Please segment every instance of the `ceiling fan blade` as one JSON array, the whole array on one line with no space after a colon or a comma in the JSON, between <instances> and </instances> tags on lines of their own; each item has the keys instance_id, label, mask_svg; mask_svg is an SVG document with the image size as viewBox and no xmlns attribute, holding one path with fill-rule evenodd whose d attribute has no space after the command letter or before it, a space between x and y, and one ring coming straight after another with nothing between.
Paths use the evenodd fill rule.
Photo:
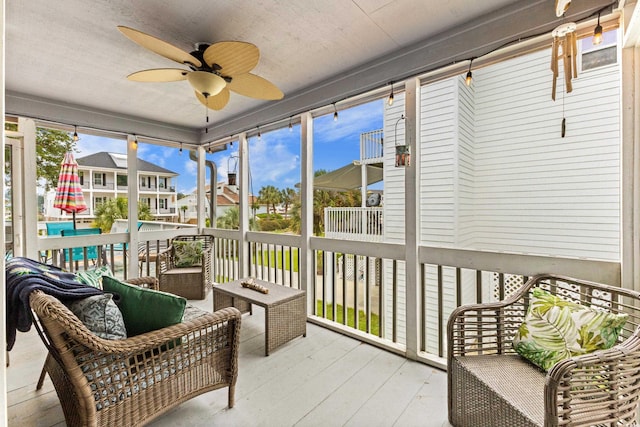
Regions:
<instances>
[{"instance_id":1,"label":"ceiling fan blade","mask_svg":"<svg viewBox=\"0 0 640 427\"><path fill-rule=\"evenodd\" d=\"M189 73L187 70L170 68L163 68L161 69L153 69L138 71L127 76L128 80L140 82L169 82L186 80Z\"/></svg>"},{"instance_id":2,"label":"ceiling fan blade","mask_svg":"<svg viewBox=\"0 0 640 427\"><path fill-rule=\"evenodd\" d=\"M190 54L166 42L155 37L134 29L124 26L118 26L118 29L127 37L141 46L146 48L162 56L182 64L192 64L197 67L202 67L202 62Z\"/></svg>"},{"instance_id":3,"label":"ceiling fan blade","mask_svg":"<svg viewBox=\"0 0 640 427\"><path fill-rule=\"evenodd\" d=\"M276 86L274 84L263 78L254 74L247 73L233 77L232 81L226 86L231 90L241 95L258 99L269 100L278 100L283 98L284 96L283 92Z\"/></svg>"},{"instance_id":4,"label":"ceiling fan blade","mask_svg":"<svg viewBox=\"0 0 640 427\"><path fill-rule=\"evenodd\" d=\"M210 96L206 98L202 94L197 91L195 91L196 96L201 103L211 109L216 110L222 110L226 106L228 102L230 97L230 93L227 88L223 88L218 94L214 96Z\"/></svg>"},{"instance_id":5,"label":"ceiling fan blade","mask_svg":"<svg viewBox=\"0 0 640 427\"><path fill-rule=\"evenodd\" d=\"M206 63L211 66L216 63L221 67L220 72L223 76L233 76L250 72L258 63L260 56L259 49L254 45L250 43L237 41L226 41L212 44L204 51L203 56Z\"/></svg>"}]
</instances>

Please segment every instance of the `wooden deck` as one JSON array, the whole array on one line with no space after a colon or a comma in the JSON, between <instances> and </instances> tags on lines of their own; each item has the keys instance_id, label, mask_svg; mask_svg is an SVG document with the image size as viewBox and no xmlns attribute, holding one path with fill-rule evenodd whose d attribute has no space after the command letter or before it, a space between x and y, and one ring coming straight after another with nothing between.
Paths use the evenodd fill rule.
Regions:
<instances>
[{"instance_id":1,"label":"wooden deck","mask_svg":"<svg viewBox=\"0 0 640 427\"><path fill-rule=\"evenodd\" d=\"M185 403L151 424L155 426L368 426L447 426L446 376L444 372L390 353L309 323L306 338L297 338L277 349L268 357L264 357L264 310L255 306L253 316L244 315L242 324L238 383L236 389L236 403L233 409L226 409L226 389L207 393ZM8 417L10 426L65 426L63 413L51 382L47 377L43 390L36 392L35 387L46 352L34 329L28 333L18 333L16 344L10 355L11 365L7 370L8 398ZM194 303L202 308L212 309L211 293L208 299Z\"/></svg>"}]
</instances>

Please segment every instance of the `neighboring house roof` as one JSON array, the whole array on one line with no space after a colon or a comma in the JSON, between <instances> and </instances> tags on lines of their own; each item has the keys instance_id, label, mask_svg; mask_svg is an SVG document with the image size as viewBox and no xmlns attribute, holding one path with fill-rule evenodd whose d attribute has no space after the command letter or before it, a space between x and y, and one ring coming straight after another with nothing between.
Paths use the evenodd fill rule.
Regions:
<instances>
[{"instance_id":1,"label":"neighboring house roof","mask_svg":"<svg viewBox=\"0 0 640 427\"><path fill-rule=\"evenodd\" d=\"M80 167L89 167L126 170L126 155L106 152L99 152L94 154L76 159L77 162ZM161 167L141 159L137 159L137 165L138 171L143 172L161 173L165 174L178 175L178 173Z\"/></svg>"}]
</instances>

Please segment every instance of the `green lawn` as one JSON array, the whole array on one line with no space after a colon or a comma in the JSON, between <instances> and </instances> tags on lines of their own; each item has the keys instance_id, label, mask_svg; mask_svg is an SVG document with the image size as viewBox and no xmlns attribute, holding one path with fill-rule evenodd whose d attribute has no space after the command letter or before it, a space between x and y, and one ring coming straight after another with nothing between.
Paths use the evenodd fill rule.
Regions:
<instances>
[{"instance_id":1,"label":"green lawn","mask_svg":"<svg viewBox=\"0 0 640 427\"><path fill-rule=\"evenodd\" d=\"M276 253L275 251L271 250L267 252L263 250L261 259L257 258L254 262L257 261L257 265L264 266L270 265L271 266L277 265L278 270L283 270L282 261L283 261L282 257L281 252ZM291 265L291 250L284 250L284 270L289 272ZM298 251L293 251L293 271L298 273L298 267L299 263L298 258Z\"/></svg>"},{"instance_id":2,"label":"green lawn","mask_svg":"<svg viewBox=\"0 0 640 427\"><path fill-rule=\"evenodd\" d=\"M371 334L379 337L379 316L373 313L371 315ZM366 315L364 311L360 310L358 312L358 329L366 333ZM352 307L348 307L347 312L347 325L354 328L354 310ZM338 323L343 323L343 306L337 303L336 308L336 317L335 321ZM326 303L326 318L329 320L334 320L333 317L332 303ZM322 300L317 300L316 312L318 317L322 317Z\"/></svg>"}]
</instances>

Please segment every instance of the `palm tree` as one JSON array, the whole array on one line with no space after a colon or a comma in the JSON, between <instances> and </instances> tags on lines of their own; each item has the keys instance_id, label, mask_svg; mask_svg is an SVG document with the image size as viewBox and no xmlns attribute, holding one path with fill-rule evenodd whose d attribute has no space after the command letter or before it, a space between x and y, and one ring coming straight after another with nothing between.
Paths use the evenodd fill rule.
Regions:
<instances>
[{"instance_id":1,"label":"palm tree","mask_svg":"<svg viewBox=\"0 0 640 427\"><path fill-rule=\"evenodd\" d=\"M258 199L260 203L267 205L267 210L268 212L271 205L274 215L276 212L276 205L282 202L282 194L278 189L271 185L260 188Z\"/></svg>"},{"instance_id":2,"label":"palm tree","mask_svg":"<svg viewBox=\"0 0 640 427\"><path fill-rule=\"evenodd\" d=\"M290 206L294 203L297 196L297 191L292 188L286 188L281 190L281 200L284 206L284 214L287 215Z\"/></svg>"},{"instance_id":3,"label":"palm tree","mask_svg":"<svg viewBox=\"0 0 640 427\"><path fill-rule=\"evenodd\" d=\"M107 200L96 207L95 214L96 217L93 225L100 228L103 233L108 233L111 229L114 222L118 219L128 219L128 200L122 197L118 197ZM138 220L152 220L153 216L151 215L149 206L145 203L138 203Z\"/></svg>"},{"instance_id":4,"label":"palm tree","mask_svg":"<svg viewBox=\"0 0 640 427\"><path fill-rule=\"evenodd\" d=\"M236 206L230 208L221 216L217 218L216 224L217 228L226 229L239 229L239 208Z\"/></svg>"}]
</instances>

